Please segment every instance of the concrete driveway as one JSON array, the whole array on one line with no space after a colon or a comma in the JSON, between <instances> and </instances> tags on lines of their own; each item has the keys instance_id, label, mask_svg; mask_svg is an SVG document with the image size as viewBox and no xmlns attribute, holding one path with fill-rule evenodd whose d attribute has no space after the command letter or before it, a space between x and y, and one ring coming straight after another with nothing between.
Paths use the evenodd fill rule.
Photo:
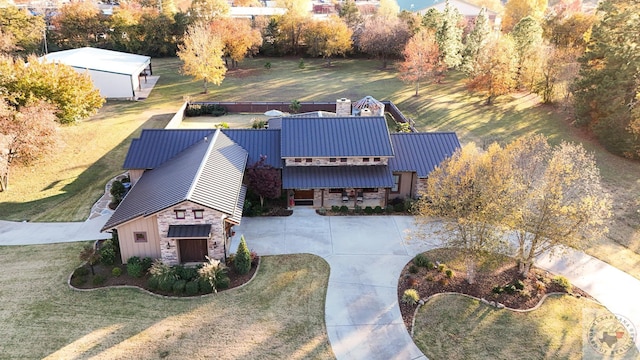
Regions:
<instances>
[{"instance_id":1,"label":"concrete driveway","mask_svg":"<svg viewBox=\"0 0 640 360\"><path fill-rule=\"evenodd\" d=\"M348 217L330 216L318 216L312 209L296 209L292 216L275 218L243 218L242 223L236 230L237 234L231 247L235 251L240 235L244 235L250 249L266 255L302 253L311 253L323 257L329 264L331 269L326 299L325 318L328 336L337 359L427 359L413 342L403 323L397 300L397 282L402 269L418 251L427 249L416 244L406 244L407 230L413 229L413 218L405 216Z\"/></svg>"}]
</instances>

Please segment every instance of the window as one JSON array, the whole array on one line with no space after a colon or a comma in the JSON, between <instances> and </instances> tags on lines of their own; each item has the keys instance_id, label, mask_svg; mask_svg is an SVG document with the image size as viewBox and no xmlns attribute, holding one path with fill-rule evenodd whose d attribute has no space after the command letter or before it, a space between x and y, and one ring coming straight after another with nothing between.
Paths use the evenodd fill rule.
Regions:
<instances>
[{"instance_id":1,"label":"window","mask_svg":"<svg viewBox=\"0 0 640 360\"><path fill-rule=\"evenodd\" d=\"M186 215L186 211L184 210L175 210L175 215L176 219L185 219Z\"/></svg>"},{"instance_id":2,"label":"window","mask_svg":"<svg viewBox=\"0 0 640 360\"><path fill-rule=\"evenodd\" d=\"M134 242L138 243L147 242L147 233L145 232L134 232Z\"/></svg>"},{"instance_id":3,"label":"window","mask_svg":"<svg viewBox=\"0 0 640 360\"><path fill-rule=\"evenodd\" d=\"M307 163L311 163L312 162L312 158L306 158L305 161Z\"/></svg>"},{"instance_id":4,"label":"window","mask_svg":"<svg viewBox=\"0 0 640 360\"><path fill-rule=\"evenodd\" d=\"M393 174L394 184L390 191L393 193L399 193L400 191L401 175L399 174Z\"/></svg>"},{"instance_id":5,"label":"window","mask_svg":"<svg viewBox=\"0 0 640 360\"><path fill-rule=\"evenodd\" d=\"M342 188L336 188L332 189L329 189L329 193L343 193L344 189Z\"/></svg>"},{"instance_id":6,"label":"window","mask_svg":"<svg viewBox=\"0 0 640 360\"><path fill-rule=\"evenodd\" d=\"M340 158L340 162L345 163L347 162L347 158Z\"/></svg>"},{"instance_id":7,"label":"window","mask_svg":"<svg viewBox=\"0 0 640 360\"><path fill-rule=\"evenodd\" d=\"M376 188L365 188L361 191L363 191L363 193L377 193L378 191L378 189Z\"/></svg>"},{"instance_id":8,"label":"window","mask_svg":"<svg viewBox=\"0 0 640 360\"><path fill-rule=\"evenodd\" d=\"M368 158L363 158L363 162L369 162L370 160L370 158L366 157Z\"/></svg>"},{"instance_id":9,"label":"window","mask_svg":"<svg viewBox=\"0 0 640 360\"><path fill-rule=\"evenodd\" d=\"M294 162L299 163L303 162L302 161L302 159L300 158L296 158L295 157Z\"/></svg>"},{"instance_id":10,"label":"window","mask_svg":"<svg viewBox=\"0 0 640 360\"><path fill-rule=\"evenodd\" d=\"M337 159L335 158L329 158L329 162L334 163L335 163Z\"/></svg>"},{"instance_id":11,"label":"window","mask_svg":"<svg viewBox=\"0 0 640 360\"><path fill-rule=\"evenodd\" d=\"M372 160L375 162L380 162L381 160L381 158L380 157L376 157Z\"/></svg>"},{"instance_id":12,"label":"window","mask_svg":"<svg viewBox=\"0 0 640 360\"><path fill-rule=\"evenodd\" d=\"M197 210L193 210L194 218L195 219L203 219L204 211L205 210L199 209Z\"/></svg>"}]
</instances>

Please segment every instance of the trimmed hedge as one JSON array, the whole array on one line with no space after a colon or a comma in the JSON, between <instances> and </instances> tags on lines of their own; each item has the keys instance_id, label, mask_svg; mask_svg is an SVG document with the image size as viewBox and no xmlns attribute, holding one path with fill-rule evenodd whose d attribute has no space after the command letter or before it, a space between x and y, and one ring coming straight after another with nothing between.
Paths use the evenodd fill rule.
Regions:
<instances>
[{"instance_id":1,"label":"trimmed hedge","mask_svg":"<svg viewBox=\"0 0 640 360\"><path fill-rule=\"evenodd\" d=\"M193 117L205 115L209 115L217 117L227 114L226 108L220 105L216 104L189 104L185 110L185 116L189 117Z\"/></svg>"}]
</instances>

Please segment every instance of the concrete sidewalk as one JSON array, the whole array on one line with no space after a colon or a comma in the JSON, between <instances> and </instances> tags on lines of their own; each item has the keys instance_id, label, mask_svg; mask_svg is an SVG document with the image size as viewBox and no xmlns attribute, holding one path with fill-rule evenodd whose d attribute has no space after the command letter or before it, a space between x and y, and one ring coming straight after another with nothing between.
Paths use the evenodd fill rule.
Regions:
<instances>
[{"instance_id":1,"label":"concrete sidewalk","mask_svg":"<svg viewBox=\"0 0 640 360\"><path fill-rule=\"evenodd\" d=\"M93 218L84 222L68 222L52 223L22 222L0 221L0 246L7 245L22 245L45 244L82 241L105 239L111 239L111 233L100 233L100 230L110 216L108 215Z\"/></svg>"}]
</instances>

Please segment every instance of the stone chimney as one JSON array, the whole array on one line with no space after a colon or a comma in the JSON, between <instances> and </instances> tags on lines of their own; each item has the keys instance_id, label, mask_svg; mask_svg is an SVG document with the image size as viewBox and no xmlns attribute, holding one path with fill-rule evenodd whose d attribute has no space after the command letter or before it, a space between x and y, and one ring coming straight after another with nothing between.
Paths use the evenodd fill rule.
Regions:
<instances>
[{"instance_id":1,"label":"stone chimney","mask_svg":"<svg viewBox=\"0 0 640 360\"><path fill-rule=\"evenodd\" d=\"M341 98L336 100L336 116L339 117L347 117L351 115L351 103L350 99L345 98Z\"/></svg>"}]
</instances>

